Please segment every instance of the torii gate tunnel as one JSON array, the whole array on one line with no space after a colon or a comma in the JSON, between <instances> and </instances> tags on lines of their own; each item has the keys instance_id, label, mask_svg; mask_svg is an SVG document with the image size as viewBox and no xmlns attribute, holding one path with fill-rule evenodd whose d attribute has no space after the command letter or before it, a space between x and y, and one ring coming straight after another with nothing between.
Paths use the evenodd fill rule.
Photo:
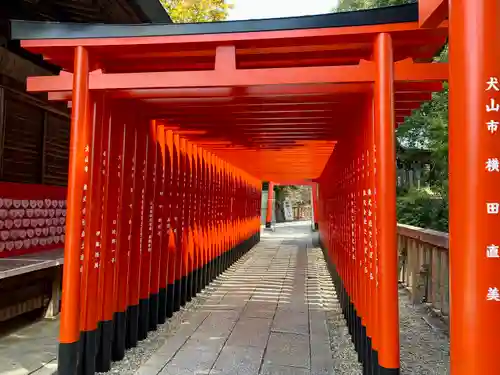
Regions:
<instances>
[{"instance_id":1,"label":"torii gate tunnel","mask_svg":"<svg viewBox=\"0 0 500 375\"><path fill-rule=\"evenodd\" d=\"M28 91L48 93L51 99L71 102L72 117L59 367L59 375L103 371L167 318L259 240L261 180L280 184L309 182L317 187L320 237L365 374L399 374L399 348L395 192L395 128L450 78L450 148L451 370L453 375L500 374L497 350L500 340L500 274L498 266L500 183L498 126L499 122L500 1L494 0L451 0L450 8L444 0L422 0L419 4L308 17L203 24L93 25L12 21L12 37L21 40L23 47L64 68L59 76L32 77L28 81ZM450 38L450 64L431 61Z\"/></svg>"}]
</instances>

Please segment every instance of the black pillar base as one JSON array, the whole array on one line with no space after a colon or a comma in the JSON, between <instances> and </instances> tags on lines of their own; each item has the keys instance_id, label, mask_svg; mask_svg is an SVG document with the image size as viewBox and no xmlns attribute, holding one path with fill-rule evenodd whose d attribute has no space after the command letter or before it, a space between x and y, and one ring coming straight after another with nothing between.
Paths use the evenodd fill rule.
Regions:
<instances>
[{"instance_id":1,"label":"black pillar base","mask_svg":"<svg viewBox=\"0 0 500 375\"><path fill-rule=\"evenodd\" d=\"M229 251L226 251L222 254L221 259L222 266L221 269L221 274L225 272L227 270L228 266L228 255Z\"/></svg>"},{"instance_id":2,"label":"black pillar base","mask_svg":"<svg viewBox=\"0 0 500 375\"><path fill-rule=\"evenodd\" d=\"M58 350L58 362L57 375L73 375L77 373L79 358L79 348L81 344L77 341L72 343L60 343Z\"/></svg>"},{"instance_id":3,"label":"black pillar base","mask_svg":"<svg viewBox=\"0 0 500 375\"><path fill-rule=\"evenodd\" d=\"M378 351L372 349L371 358L372 356L372 374L370 375L379 375Z\"/></svg>"},{"instance_id":4,"label":"black pillar base","mask_svg":"<svg viewBox=\"0 0 500 375\"><path fill-rule=\"evenodd\" d=\"M180 279L178 280L176 280L174 284L174 300L173 311L175 312L180 310L182 296L182 280Z\"/></svg>"},{"instance_id":5,"label":"black pillar base","mask_svg":"<svg viewBox=\"0 0 500 375\"><path fill-rule=\"evenodd\" d=\"M400 375L400 369L398 368L385 368L379 365L378 370L378 374L376 375Z\"/></svg>"},{"instance_id":6,"label":"black pillar base","mask_svg":"<svg viewBox=\"0 0 500 375\"><path fill-rule=\"evenodd\" d=\"M186 304L187 298L187 280L186 276L184 276L181 278L180 285L181 283L180 298L180 306L184 306Z\"/></svg>"},{"instance_id":7,"label":"black pillar base","mask_svg":"<svg viewBox=\"0 0 500 375\"><path fill-rule=\"evenodd\" d=\"M212 260L212 281L215 281L217 277L218 273L218 256L215 256Z\"/></svg>"},{"instance_id":8,"label":"black pillar base","mask_svg":"<svg viewBox=\"0 0 500 375\"><path fill-rule=\"evenodd\" d=\"M185 303L190 302L192 298L192 275L193 274L189 273L188 274L186 277L186 294Z\"/></svg>"},{"instance_id":9,"label":"black pillar base","mask_svg":"<svg viewBox=\"0 0 500 375\"><path fill-rule=\"evenodd\" d=\"M212 264L211 259L205 266L206 270L205 279L205 286L208 286L212 281Z\"/></svg>"},{"instance_id":10,"label":"black pillar base","mask_svg":"<svg viewBox=\"0 0 500 375\"><path fill-rule=\"evenodd\" d=\"M98 333L97 329L95 330L82 332L80 341L83 343L81 355L79 362L78 370L78 374L85 375L94 375L96 371L97 341L98 343Z\"/></svg>"},{"instance_id":11,"label":"black pillar base","mask_svg":"<svg viewBox=\"0 0 500 375\"><path fill-rule=\"evenodd\" d=\"M214 280L215 278L216 280L220 273L220 257L219 255L214 258Z\"/></svg>"},{"instance_id":12,"label":"black pillar base","mask_svg":"<svg viewBox=\"0 0 500 375\"><path fill-rule=\"evenodd\" d=\"M266 222L265 224L265 228L271 228L271 222Z\"/></svg>"},{"instance_id":13,"label":"black pillar base","mask_svg":"<svg viewBox=\"0 0 500 375\"><path fill-rule=\"evenodd\" d=\"M147 338L147 335L149 327L149 298L143 298L145 299L140 299L139 304L139 314L138 335L138 339L141 341Z\"/></svg>"},{"instance_id":14,"label":"black pillar base","mask_svg":"<svg viewBox=\"0 0 500 375\"><path fill-rule=\"evenodd\" d=\"M201 266L203 267L198 268L197 274L198 276L196 282L196 294L201 293L202 290L205 289L205 266Z\"/></svg>"},{"instance_id":15,"label":"black pillar base","mask_svg":"<svg viewBox=\"0 0 500 375\"><path fill-rule=\"evenodd\" d=\"M210 265L211 271L210 278L210 282L213 282L216 278L217 264L216 262L217 256L210 261L211 267Z\"/></svg>"},{"instance_id":16,"label":"black pillar base","mask_svg":"<svg viewBox=\"0 0 500 375\"><path fill-rule=\"evenodd\" d=\"M220 272L220 257L219 255L214 258L214 281L219 276Z\"/></svg>"},{"instance_id":17,"label":"black pillar base","mask_svg":"<svg viewBox=\"0 0 500 375\"><path fill-rule=\"evenodd\" d=\"M107 321L99 322L98 331L99 329L99 341L98 348L99 348L96 360L96 372L107 372L111 369L112 353L112 345L114 326L114 322L111 320Z\"/></svg>"},{"instance_id":18,"label":"black pillar base","mask_svg":"<svg viewBox=\"0 0 500 375\"><path fill-rule=\"evenodd\" d=\"M158 295L158 324L163 324L166 322L167 312L167 305L166 307L167 301L167 292L166 288L160 288Z\"/></svg>"},{"instance_id":19,"label":"black pillar base","mask_svg":"<svg viewBox=\"0 0 500 375\"><path fill-rule=\"evenodd\" d=\"M169 318L173 316L174 310L175 289L175 284L176 283L167 285L166 294L166 318Z\"/></svg>"},{"instance_id":20,"label":"black pillar base","mask_svg":"<svg viewBox=\"0 0 500 375\"><path fill-rule=\"evenodd\" d=\"M362 323L360 318L359 323L360 323L359 338L359 361L364 364L364 367L367 368L369 367L370 359L368 352L368 339L366 335L366 328Z\"/></svg>"},{"instance_id":21,"label":"black pillar base","mask_svg":"<svg viewBox=\"0 0 500 375\"><path fill-rule=\"evenodd\" d=\"M138 341L138 333L139 311L139 305L134 305L128 307L126 315L127 321L126 328L127 326L126 343L126 350L136 346Z\"/></svg>"},{"instance_id":22,"label":"black pillar base","mask_svg":"<svg viewBox=\"0 0 500 375\"><path fill-rule=\"evenodd\" d=\"M367 336L365 350L365 362L364 371L365 369L364 374L369 375L374 375L374 369L373 354L372 341L371 337Z\"/></svg>"},{"instance_id":23,"label":"black pillar base","mask_svg":"<svg viewBox=\"0 0 500 375\"><path fill-rule=\"evenodd\" d=\"M148 329L151 331L156 330L158 324L159 316L159 296L158 292L150 295L149 300L149 320Z\"/></svg>"},{"instance_id":24,"label":"black pillar base","mask_svg":"<svg viewBox=\"0 0 500 375\"><path fill-rule=\"evenodd\" d=\"M191 276L191 286L190 290L191 298L192 298L196 297L198 285L198 271L199 270L195 269L191 272L190 278Z\"/></svg>"},{"instance_id":25,"label":"black pillar base","mask_svg":"<svg viewBox=\"0 0 500 375\"><path fill-rule=\"evenodd\" d=\"M112 361L118 361L123 359L125 355L125 350L126 350L125 346L127 325L127 317L125 312L117 312L114 316L114 334L112 344Z\"/></svg>"}]
</instances>

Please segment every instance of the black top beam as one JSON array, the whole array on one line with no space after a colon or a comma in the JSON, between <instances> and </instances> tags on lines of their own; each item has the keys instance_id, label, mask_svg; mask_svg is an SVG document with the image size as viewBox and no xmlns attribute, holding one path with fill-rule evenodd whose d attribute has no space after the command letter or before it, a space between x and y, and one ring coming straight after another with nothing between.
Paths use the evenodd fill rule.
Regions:
<instances>
[{"instance_id":1,"label":"black top beam","mask_svg":"<svg viewBox=\"0 0 500 375\"><path fill-rule=\"evenodd\" d=\"M418 3L350 12L343 12L311 16L255 20L213 22L209 23L175 24L144 24L122 25L84 24L22 21L15 20L11 21L11 38L19 40L48 39L108 38L121 37L138 37L183 35L249 32L342 27L347 27L412 22L418 21Z\"/></svg>"},{"instance_id":2,"label":"black top beam","mask_svg":"<svg viewBox=\"0 0 500 375\"><path fill-rule=\"evenodd\" d=\"M135 10L137 14L142 14L141 21L147 23L172 23L172 21L166 10L163 7L159 0L128 0L129 5Z\"/></svg>"}]
</instances>

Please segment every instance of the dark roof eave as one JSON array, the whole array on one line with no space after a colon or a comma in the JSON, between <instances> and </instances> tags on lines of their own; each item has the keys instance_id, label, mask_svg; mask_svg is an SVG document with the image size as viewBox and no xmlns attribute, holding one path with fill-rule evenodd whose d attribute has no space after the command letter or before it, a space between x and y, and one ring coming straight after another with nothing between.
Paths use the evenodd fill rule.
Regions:
<instances>
[{"instance_id":1,"label":"dark roof eave","mask_svg":"<svg viewBox=\"0 0 500 375\"><path fill-rule=\"evenodd\" d=\"M180 24L141 24L125 25L83 24L24 21L11 20L11 38L19 40L48 39L64 39L130 37L140 37L184 35L249 32L341 27L349 27L414 22L418 21L418 3L359 11L335 13L311 16L239 21L228 21L204 23ZM138 2L155 0L133 0Z\"/></svg>"},{"instance_id":2,"label":"dark roof eave","mask_svg":"<svg viewBox=\"0 0 500 375\"><path fill-rule=\"evenodd\" d=\"M147 23L157 23L168 24L173 23L169 15L160 2L160 0L128 0L129 4L140 17L142 22Z\"/></svg>"}]
</instances>

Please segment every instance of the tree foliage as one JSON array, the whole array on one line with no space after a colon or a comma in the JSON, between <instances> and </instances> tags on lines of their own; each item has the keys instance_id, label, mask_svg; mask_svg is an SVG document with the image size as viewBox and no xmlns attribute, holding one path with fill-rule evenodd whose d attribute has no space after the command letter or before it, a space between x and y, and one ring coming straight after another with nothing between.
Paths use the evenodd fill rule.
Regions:
<instances>
[{"instance_id":1,"label":"tree foliage","mask_svg":"<svg viewBox=\"0 0 500 375\"><path fill-rule=\"evenodd\" d=\"M227 18L229 9L233 6L224 0L160 0L173 21L177 23L187 23L206 22L221 21Z\"/></svg>"},{"instance_id":2,"label":"tree foliage","mask_svg":"<svg viewBox=\"0 0 500 375\"><path fill-rule=\"evenodd\" d=\"M424 189L412 189L405 194L398 196L396 205L398 221L401 223L420 227L424 227L440 231L448 232L448 205L446 200L439 196L431 193Z\"/></svg>"},{"instance_id":3,"label":"tree foliage","mask_svg":"<svg viewBox=\"0 0 500 375\"><path fill-rule=\"evenodd\" d=\"M431 190L398 190L397 207L398 219L401 223L430 228L447 232L448 224L448 87L446 83L443 90L433 94L431 101L425 103L401 124L396 131L397 142L404 148L429 151L431 161L431 170L428 177ZM336 11L349 11L410 3L416 1L408 0L340 0ZM448 48L446 46L434 60L443 62L448 60Z\"/></svg>"},{"instance_id":4,"label":"tree foliage","mask_svg":"<svg viewBox=\"0 0 500 375\"><path fill-rule=\"evenodd\" d=\"M411 3L415 2L415 0L339 0L338 6L336 8L337 11L348 11L364 9L368 9L389 6Z\"/></svg>"}]
</instances>

